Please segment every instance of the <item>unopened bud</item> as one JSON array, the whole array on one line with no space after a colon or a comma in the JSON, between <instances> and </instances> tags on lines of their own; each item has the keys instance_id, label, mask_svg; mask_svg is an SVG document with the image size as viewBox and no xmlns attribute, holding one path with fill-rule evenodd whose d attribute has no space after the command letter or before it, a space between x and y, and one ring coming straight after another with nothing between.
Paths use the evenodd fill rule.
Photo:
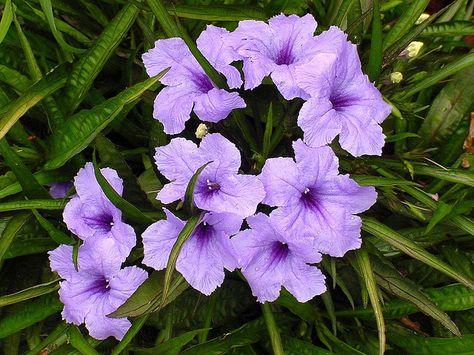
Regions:
<instances>
[{"instance_id":1,"label":"unopened bud","mask_svg":"<svg viewBox=\"0 0 474 355\"><path fill-rule=\"evenodd\" d=\"M197 128L195 134L198 139L202 139L208 132L208 128L205 124L201 123Z\"/></svg>"},{"instance_id":2,"label":"unopened bud","mask_svg":"<svg viewBox=\"0 0 474 355\"><path fill-rule=\"evenodd\" d=\"M415 24L420 24L430 17L430 15L426 13L422 13L416 21Z\"/></svg>"},{"instance_id":3,"label":"unopened bud","mask_svg":"<svg viewBox=\"0 0 474 355\"><path fill-rule=\"evenodd\" d=\"M416 41L412 41L407 47L407 48L400 53L400 57L411 58L413 58L417 56L421 48L423 47L424 43L422 42Z\"/></svg>"},{"instance_id":4,"label":"unopened bud","mask_svg":"<svg viewBox=\"0 0 474 355\"><path fill-rule=\"evenodd\" d=\"M389 76L390 80L392 83L396 84L400 83L403 79L403 75L402 73L397 71L398 72L392 72Z\"/></svg>"}]
</instances>

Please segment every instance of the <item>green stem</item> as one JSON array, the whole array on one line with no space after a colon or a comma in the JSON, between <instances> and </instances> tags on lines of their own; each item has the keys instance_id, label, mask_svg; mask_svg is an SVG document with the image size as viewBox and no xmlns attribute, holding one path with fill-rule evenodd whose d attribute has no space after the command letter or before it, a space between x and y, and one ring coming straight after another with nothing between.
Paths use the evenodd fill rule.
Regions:
<instances>
[{"instance_id":1,"label":"green stem","mask_svg":"<svg viewBox=\"0 0 474 355\"><path fill-rule=\"evenodd\" d=\"M281 341L281 339L278 328L272 313L270 304L267 302L262 305L262 309L264 317L269 334L274 354L277 355L284 355L283 347Z\"/></svg>"},{"instance_id":2,"label":"green stem","mask_svg":"<svg viewBox=\"0 0 474 355\"><path fill-rule=\"evenodd\" d=\"M208 306L204 322L203 328L206 328L203 332L199 334L199 343L204 343L207 339L208 334L211 327L212 318L215 308L217 300L216 293L213 293L208 299Z\"/></svg>"}]
</instances>

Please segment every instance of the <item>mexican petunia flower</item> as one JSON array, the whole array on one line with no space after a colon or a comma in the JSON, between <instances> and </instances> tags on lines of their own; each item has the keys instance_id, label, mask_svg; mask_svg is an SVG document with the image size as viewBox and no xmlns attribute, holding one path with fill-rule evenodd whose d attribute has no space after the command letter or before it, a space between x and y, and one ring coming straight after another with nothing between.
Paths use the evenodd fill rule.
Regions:
<instances>
[{"instance_id":1,"label":"mexican petunia flower","mask_svg":"<svg viewBox=\"0 0 474 355\"><path fill-rule=\"evenodd\" d=\"M261 212L246 219L251 229L239 232L232 240L238 255L239 265L252 290L253 295L261 302L272 301L278 298L282 286L295 296L298 301L305 302L326 291L325 282L325 277L317 267L307 264L321 262L321 255L315 250L312 238L303 234L298 229L282 230L274 219L273 212L269 217Z\"/></svg>"},{"instance_id":2,"label":"mexican petunia flower","mask_svg":"<svg viewBox=\"0 0 474 355\"><path fill-rule=\"evenodd\" d=\"M95 238L94 243L83 244L79 249L78 258L78 270L76 271L73 261L73 247L62 245L49 253L50 265L52 270L58 273L65 280L60 282L59 298L64 305L62 316L65 321L78 325L85 323L91 337L102 340L112 335L120 341L132 324L125 318L110 318L106 316L113 312L127 300L148 277L146 271L134 266L121 268L121 256L112 239Z\"/></svg>"},{"instance_id":3,"label":"mexican petunia flower","mask_svg":"<svg viewBox=\"0 0 474 355\"><path fill-rule=\"evenodd\" d=\"M54 198L57 199L62 199L66 197L67 197L69 191L73 186L72 182L61 182L57 183L54 183L50 184L49 194Z\"/></svg>"},{"instance_id":4,"label":"mexican petunia flower","mask_svg":"<svg viewBox=\"0 0 474 355\"><path fill-rule=\"evenodd\" d=\"M236 234L240 229L243 219L237 215L229 213L206 213L201 220L189 238L184 243L177 260L176 267L177 271L181 273L190 285L205 295L209 295L224 282L224 268L232 272L237 266L237 262L234 249L229 236ZM142 234L144 247L144 256L143 263L157 270L166 268L171 250L185 224L185 222L175 216L169 211L165 209L167 219L159 221L149 226L146 231Z\"/></svg>"},{"instance_id":5,"label":"mexican petunia flower","mask_svg":"<svg viewBox=\"0 0 474 355\"><path fill-rule=\"evenodd\" d=\"M185 123L193 110L200 120L214 123L226 118L233 109L247 107L244 101L237 93L218 88L205 73L184 42L180 37L155 41L155 47L146 52L142 57L147 73L151 78L170 66L171 69L161 78L161 83L167 86L159 92L155 100L153 116L163 124L165 133L170 134L176 134L184 131ZM209 25L206 30L202 32L197 41L198 48L218 72L224 75L230 88L238 88L243 84L239 71L231 65L232 59L230 55L230 50L225 43L225 37L229 34L225 29Z\"/></svg>"},{"instance_id":6,"label":"mexican petunia flower","mask_svg":"<svg viewBox=\"0 0 474 355\"><path fill-rule=\"evenodd\" d=\"M368 155L381 155L385 137L382 132L380 124L391 112L391 107L383 101L382 96L378 90L362 72L356 46L347 40L347 35L335 26L317 36L314 42L319 49L310 62L303 66L299 66L295 71L295 77L299 87L306 91L311 97L303 106L299 114L298 123L304 133L304 140L309 146L318 147L328 144L339 134L340 146L355 156Z\"/></svg>"},{"instance_id":7,"label":"mexican petunia flower","mask_svg":"<svg viewBox=\"0 0 474 355\"><path fill-rule=\"evenodd\" d=\"M96 236L113 240L120 253L120 261L124 261L136 243L136 235L134 229L129 225L122 221L122 212L112 204L105 195L95 177L93 165L89 162L84 167L80 169L74 180L74 185L78 196L73 197L65 207L63 214L63 218L69 230L87 243L88 238ZM102 168L101 173L118 194L122 195L123 191L122 180L113 169L107 168Z\"/></svg>"},{"instance_id":8,"label":"mexican petunia flower","mask_svg":"<svg viewBox=\"0 0 474 355\"><path fill-rule=\"evenodd\" d=\"M271 78L284 98L289 100L297 97L308 98L308 94L298 87L294 79L296 67L304 64L310 61L317 50L313 35L317 25L312 15L308 14L302 17L294 15L286 16L282 14L269 19L268 24L261 21L248 20L240 21L237 29L229 35L229 42L235 51L233 55L235 60L243 60L243 70L245 77L245 89L252 89L260 85L264 77L271 74Z\"/></svg>"},{"instance_id":9,"label":"mexican petunia flower","mask_svg":"<svg viewBox=\"0 0 474 355\"><path fill-rule=\"evenodd\" d=\"M296 163L292 158L273 158L266 161L260 177L266 191L266 196L262 203L278 207L272 213L274 218L284 230L295 229L304 234L313 235L317 251L335 256L343 256L347 251L359 248L361 244L360 234L361 226L361 219L353 214L365 211L375 203L377 195L374 187L361 187L347 175L338 175L338 161L332 150L328 147L311 148L299 140L293 143Z\"/></svg>"},{"instance_id":10,"label":"mexican petunia flower","mask_svg":"<svg viewBox=\"0 0 474 355\"><path fill-rule=\"evenodd\" d=\"M198 178L194 192L194 202L197 207L206 211L235 213L244 218L255 213L257 206L262 200L265 194L263 186L258 177L251 175L237 174L241 164L240 152L235 145L219 134L206 134L198 147L192 142L182 138L174 138L168 145L156 148L155 160L159 171L171 182L165 185L157 195L157 199L166 204L183 199L188 184L191 178L202 165L211 162L201 173Z\"/></svg>"}]
</instances>

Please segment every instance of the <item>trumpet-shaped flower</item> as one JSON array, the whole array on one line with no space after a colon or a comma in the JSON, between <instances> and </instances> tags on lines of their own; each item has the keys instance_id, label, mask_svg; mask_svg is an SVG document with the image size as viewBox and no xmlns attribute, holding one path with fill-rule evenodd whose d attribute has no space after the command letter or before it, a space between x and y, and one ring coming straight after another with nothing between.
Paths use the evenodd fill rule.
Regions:
<instances>
[{"instance_id":1,"label":"trumpet-shaped flower","mask_svg":"<svg viewBox=\"0 0 474 355\"><path fill-rule=\"evenodd\" d=\"M311 148L299 140L293 143L296 163L292 158L273 158L267 160L261 174L261 179L267 192L263 203L278 207L272 214L284 230L295 229L306 235L312 235L318 251L335 256L342 256L349 250L360 248L361 241L360 237L361 219L353 214L365 211L375 203L377 195L374 187L361 187L347 175L338 175L338 161L332 150L328 147Z\"/></svg>"},{"instance_id":2,"label":"trumpet-shaped flower","mask_svg":"<svg viewBox=\"0 0 474 355\"><path fill-rule=\"evenodd\" d=\"M257 176L238 174L241 163L240 153L235 145L218 133L204 136L198 148L193 142L180 138L174 138L168 145L156 148L155 159L158 169L170 182L162 188L157 197L162 203L170 203L184 198L187 186L191 178L201 166L211 161L204 169L198 177L194 192L194 202L197 207L204 210L215 212L225 212L237 214L244 218L255 213L257 206L262 200L265 194L263 186Z\"/></svg>"},{"instance_id":3,"label":"trumpet-shaped flower","mask_svg":"<svg viewBox=\"0 0 474 355\"><path fill-rule=\"evenodd\" d=\"M201 220L189 238L184 243L177 259L176 268L184 277L191 286L205 295L209 295L224 282L224 268L231 271L237 267L236 255L229 237L238 232L242 223L242 218L237 215L228 213L206 213ZM165 209L167 219L159 221L149 226L143 234L144 254L143 263L157 270L161 270L166 267L171 250L184 226L185 222L175 216L169 211Z\"/></svg>"},{"instance_id":4,"label":"trumpet-shaped flower","mask_svg":"<svg viewBox=\"0 0 474 355\"><path fill-rule=\"evenodd\" d=\"M167 85L159 93L155 99L153 116L163 124L165 133L170 134L177 134L184 130L185 123L189 118L192 110L201 121L217 122L227 117L233 109L246 107L245 103L238 93L226 91L217 87L205 73L184 42L181 38L171 38L155 41L155 47L144 54L142 58L149 77L155 76L166 68L171 68L161 79L162 84ZM225 29L209 25L197 40L197 46L209 62L213 65L216 70L224 75L230 88L237 88L241 86L242 82L239 71L230 65L232 59L225 39L228 33Z\"/></svg>"},{"instance_id":5,"label":"trumpet-shaped flower","mask_svg":"<svg viewBox=\"0 0 474 355\"><path fill-rule=\"evenodd\" d=\"M299 66L295 71L295 79L299 87L308 93L312 97L303 105L298 118L298 124L304 132L304 140L309 146L317 147L329 144L339 133L339 141L342 147L353 155L358 156L366 154L381 155L385 137L382 132L380 124L391 112L391 107L383 101L382 95L362 72L360 62L355 45L347 41L347 35L336 27L332 27L315 38L315 44L319 49L310 62L303 66Z\"/></svg>"},{"instance_id":6,"label":"trumpet-shaped flower","mask_svg":"<svg viewBox=\"0 0 474 355\"><path fill-rule=\"evenodd\" d=\"M229 42L236 51L233 55L235 60L243 60L243 70L245 77L245 89L252 89L260 85L264 77L271 74L271 78L285 99L292 99L296 97L308 98L308 95L295 83L295 68L310 61L317 49L313 35L318 24L310 14L300 17L294 15L286 16L282 14L269 19L268 24L263 22L251 20L240 21L238 27L229 37Z\"/></svg>"},{"instance_id":7,"label":"trumpet-shaped flower","mask_svg":"<svg viewBox=\"0 0 474 355\"><path fill-rule=\"evenodd\" d=\"M134 229L129 225L122 221L122 212L112 204L105 195L95 177L93 165L89 162L80 170L74 180L74 185L76 189L77 195L71 199L65 207L63 214L63 218L69 230L87 243L88 238L95 236L110 239L114 241L121 255L120 262L124 261L136 243L136 235ZM100 171L117 193L121 195L123 191L123 187L122 180L113 169L108 168L104 168Z\"/></svg>"},{"instance_id":8,"label":"trumpet-shaped flower","mask_svg":"<svg viewBox=\"0 0 474 355\"><path fill-rule=\"evenodd\" d=\"M253 294L260 302L273 301L278 298L282 285L295 296L298 301L305 302L326 291L325 282L325 277L317 267L307 264L320 262L321 256L314 247L312 237L304 235L299 229L282 230L274 219L273 214L269 216L259 213L246 219L251 229L238 233L232 240L237 252L239 265L251 288Z\"/></svg>"},{"instance_id":9,"label":"trumpet-shaped flower","mask_svg":"<svg viewBox=\"0 0 474 355\"><path fill-rule=\"evenodd\" d=\"M121 256L112 239L97 238L93 243L84 244L79 248L78 259L78 270L76 270L73 261L73 250L71 246L62 245L49 253L51 269L59 274L65 280L60 282L59 298L64 305L62 316L65 321L78 325L84 323L91 336L97 339L104 339L112 335L120 341L132 324L125 318L110 318L106 316L113 312L126 301L147 278L147 273L143 270L134 266L121 269Z\"/></svg>"}]
</instances>

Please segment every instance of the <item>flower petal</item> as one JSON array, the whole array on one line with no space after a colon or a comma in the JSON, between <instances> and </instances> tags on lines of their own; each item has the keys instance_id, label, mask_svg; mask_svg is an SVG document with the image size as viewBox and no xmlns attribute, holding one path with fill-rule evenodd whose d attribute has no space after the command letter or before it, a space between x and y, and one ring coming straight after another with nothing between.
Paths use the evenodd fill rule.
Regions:
<instances>
[{"instance_id":1,"label":"flower petal","mask_svg":"<svg viewBox=\"0 0 474 355\"><path fill-rule=\"evenodd\" d=\"M297 97L305 99L309 99L309 95L305 91L298 87L295 78L295 67L292 65L280 65L273 70L271 77L274 83L277 87L279 91L286 100L290 100Z\"/></svg>"},{"instance_id":2,"label":"flower petal","mask_svg":"<svg viewBox=\"0 0 474 355\"><path fill-rule=\"evenodd\" d=\"M304 140L309 146L318 147L329 144L341 131L341 124L338 116L333 108L332 104L327 98L311 98L303 104L298 117L298 126L304 131Z\"/></svg>"},{"instance_id":3,"label":"flower petal","mask_svg":"<svg viewBox=\"0 0 474 355\"><path fill-rule=\"evenodd\" d=\"M317 295L323 294L326 290L325 281L325 277L318 268L314 266L310 266L306 264L298 258L290 258L287 263L287 272L283 281L283 286L300 302L307 302Z\"/></svg>"},{"instance_id":4,"label":"flower petal","mask_svg":"<svg viewBox=\"0 0 474 355\"><path fill-rule=\"evenodd\" d=\"M59 247L53 250L48 252L51 270L58 273L63 279L67 279L78 272L74 269L73 258L73 250L72 246L60 245Z\"/></svg>"},{"instance_id":5,"label":"flower petal","mask_svg":"<svg viewBox=\"0 0 474 355\"><path fill-rule=\"evenodd\" d=\"M156 222L149 226L142 234L144 249L144 255L143 264L152 267L156 270L161 270L165 268L167 264L171 250L178 236L185 224L184 222L175 216L169 211L169 210L164 209L167 219Z\"/></svg>"},{"instance_id":6,"label":"flower petal","mask_svg":"<svg viewBox=\"0 0 474 355\"><path fill-rule=\"evenodd\" d=\"M196 187L194 197L194 201L197 207L201 209L213 212L223 212L234 213L244 218L255 213L257 206L265 196L265 192L262 184L256 176L248 175L229 175L225 176L219 176L216 182L220 187L216 190L209 190L205 180L200 178Z\"/></svg>"},{"instance_id":7,"label":"flower petal","mask_svg":"<svg viewBox=\"0 0 474 355\"><path fill-rule=\"evenodd\" d=\"M234 109L247 107L244 101L236 92L231 92L221 89L214 88L207 92L195 97L195 104L194 111L200 120L215 123L227 117Z\"/></svg>"},{"instance_id":8,"label":"flower petal","mask_svg":"<svg viewBox=\"0 0 474 355\"><path fill-rule=\"evenodd\" d=\"M117 308L123 304L138 288L148 277L147 271L135 266L129 266L131 267L126 267L117 272L114 276L109 279L109 285L110 289L109 294L109 301L113 306Z\"/></svg>"},{"instance_id":9,"label":"flower petal","mask_svg":"<svg viewBox=\"0 0 474 355\"><path fill-rule=\"evenodd\" d=\"M125 259L117 246L117 242L111 238L104 238L100 236L93 236L84 242L80 248L78 254L78 269L82 276L86 273L93 276L98 275L98 277L111 277L119 271L122 263Z\"/></svg>"},{"instance_id":10,"label":"flower petal","mask_svg":"<svg viewBox=\"0 0 474 355\"><path fill-rule=\"evenodd\" d=\"M300 140L298 140L292 143L295 154L296 165L300 172L300 181L308 187L312 184L318 185L329 178L337 176L339 172L338 169L338 159L330 147L310 147Z\"/></svg>"},{"instance_id":11,"label":"flower petal","mask_svg":"<svg viewBox=\"0 0 474 355\"><path fill-rule=\"evenodd\" d=\"M214 175L214 179L218 176L224 174L237 174L241 164L241 158L239 150L234 144L218 133L208 134L202 139L199 148L199 155L207 162L211 161L215 162L206 167L206 171L213 171Z\"/></svg>"},{"instance_id":12,"label":"flower petal","mask_svg":"<svg viewBox=\"0 0 474 355\"><path fill-rule=\"evenodd\" d=\"M318 196L322 199L331 203L336 203L345 207L347 211L354 214L356 213L360 213L368 209L376 202L377 194L374 187L370 186L365 186L363 187L359 185L347 175L339 175L321 185L318 190Z\"/></svg>"},{"instance_id":13,"label":"flower petal","mask_svg":"<svg viewBox=\"0 0 474 355\"><path fill-rule=\"evenodd\" d=\"M342 148L349 152L354 156L369 155L382 155L382 148L385 143L385 136L383 133L382 128L379 124L372 120L365 122L360 118L349 113L342 112L340 115L342 116L341 121L342 128L339 139L340 144Z\"/></svg>"},{"instance_id":14,"label":"flower petal","mask_svg":"<svg viewBox=\"0 0 474 355\"><path fill-rule=\"evenodd\" d=\"M291 203L295 203L299 198L304 189L304 187L300 181L296 164L291 158L283 158L271 158L266 161L261 173L260 178L264 186L266 194L263 203L272 206L282 206Z\"/></svg>"},{"instance_id":15,"label":"flower petal","mask_svg":"<svg viewBox=\"0 0 474 355\"><path fill-rule=\"evenodd\" d=\"M154 106L153 117L162 123L166 134L177 134L182 132L185 127L185 122L189 120L197 93L196 88L188 83L184 83L174 86L164 87L158 94L154 102Z\"/></svg>"},{"instance_id":16,"label":"flower petal","mask_svg":"<svg viewBox=\"0 0 474 355\"><path fill-rule=\"evenodd\" d=\"M84 167L80 169L74 180L74 184L77 193L82 200L91 200L100 202L102 204L112 205L105 195L97 181L92 162L87 162ZM108 168L102 168L100 170L102 174L109 183L118 194L122 196L123 190L123 182L115 170Z\"/></svg>"}]
</instances>

